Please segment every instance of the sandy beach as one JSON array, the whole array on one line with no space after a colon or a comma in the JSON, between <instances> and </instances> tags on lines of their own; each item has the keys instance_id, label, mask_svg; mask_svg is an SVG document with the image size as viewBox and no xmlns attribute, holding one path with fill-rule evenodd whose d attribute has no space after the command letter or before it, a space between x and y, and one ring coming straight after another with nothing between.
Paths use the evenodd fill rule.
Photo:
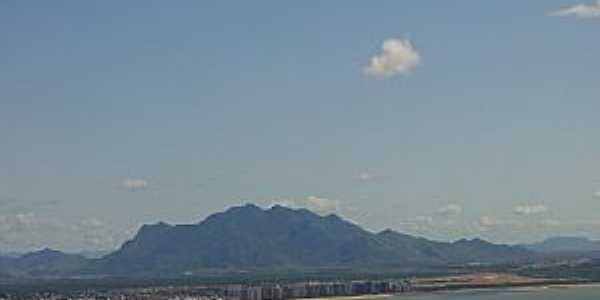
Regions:
<instances>
[{"instance_id":1,"label":"sandy beach","mask_svg":"<svg viewBox=\"0 0 600 300\"><path fill-rule=\"evenodd\" d=\"M295 300L356 300L375 299L379 299L386 298L394 296L394 294L367 294L367 295L345 296L320 297L316 298L300 298Z\"/></svg>"}]
</instances>

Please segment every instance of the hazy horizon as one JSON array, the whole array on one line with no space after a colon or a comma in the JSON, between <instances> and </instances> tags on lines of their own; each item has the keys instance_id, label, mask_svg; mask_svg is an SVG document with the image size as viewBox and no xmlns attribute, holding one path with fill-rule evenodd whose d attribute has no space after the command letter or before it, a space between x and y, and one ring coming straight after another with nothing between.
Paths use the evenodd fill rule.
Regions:
<instances>
[{"instance_id":1,"label":"hazy horizon","mask_svg":"<svg viewBox=\"0 0 600 300\"><path fill-rule=\"evenodd\" d=\"M598 70L600 3L584 0L504 1L492 2L382 1L377 4L353 1L301 2L260 1L240 3L217 1L163 3L159 1L105 1L94 3L63 1L29 3L11 0L0 3L2 45L0 56L0 137L0 248L2 252L50 248L68 251L114 249L133 236L142 223L193 223L233 205L249 202L265 207L277 203L314 210L319 213L336 213L374 232L387 228L442 241L478 237L494 242L514 244L537 241L553 236L582 236L600 240L600 138Z\"/></svg>"},{"instance_id":2,"label":"hazy horizon","mask_svg":"<svg viewBox=\"0 0 600 300\"><path fill-rule=\"evenodd\" d=\"M470 236L459 236L452 239L437 238L416 233L410 233L386 227L376 230L363 227L363 225L355 222L351 219L348 219L334 211L323 211L320 214L317 207L308 207L287 202L275 202L268 205L262 205L250 202L245 202L226 207L221 210L213 212L208 216L219 213L225 212L232 208L244 207L250 205L255 206L264 211L270 210L276 206L280 206L295 210L306 209L322 217L326 217L330 215L336 215L342 218L344 221L352 223L372 233L379 233L388 230L393 230L400 233L407 233L417 237L421 237L432 240L447 242L454 242L466 239L480 239L483 237L478 235ZM107 254L119 249L126 241L134 238L142 225L147 225L166 224L171 226L195 224L201 224L206 218L201 219L190 223L176 222L172 223L159 220L153 222L142 224L135 230L128 232L130 236L125 237L121 243L112 248L82 248L78 249L60 248L55 248L48 245L43 245L27 248L4 251L6 249L0 249L0 255L8 255L13 256L33 252L47 250L54 250L76 254L90 254L94 255L101 254ZM572 234L574 235L550 235L541 240L531 240L527 243L523 242L504 242L501 244L516 245L531 244L545 241L550 238L587 238L592 241L598 241L582 235Z\"/></svg>"}]
</instances>

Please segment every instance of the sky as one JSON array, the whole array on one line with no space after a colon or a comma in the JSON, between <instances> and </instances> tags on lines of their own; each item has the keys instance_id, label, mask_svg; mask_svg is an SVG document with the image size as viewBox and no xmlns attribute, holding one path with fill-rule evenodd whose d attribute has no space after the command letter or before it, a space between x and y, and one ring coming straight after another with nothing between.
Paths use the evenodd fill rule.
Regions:
<instances>
[{"instance_id":1,"label":"sky","mask_svg":"<svg viewBox=\"0 0 600 300\"><path fill-rule=\"evenodd\" d=\"M573 235L600 239L600 110L598 74L600 67L600 2L582 0L480 1L175 1L6 1L0 3L0 251L26 251L48 247L69 251L115 249L145 222L195 223L230 206L250 202L267 207L275 203L311 209L321 214L336 213L373 231L387 228L440 240L480 237L494 242L513 243L536 241L553 235Z\"/></svg>"}]
</instances>

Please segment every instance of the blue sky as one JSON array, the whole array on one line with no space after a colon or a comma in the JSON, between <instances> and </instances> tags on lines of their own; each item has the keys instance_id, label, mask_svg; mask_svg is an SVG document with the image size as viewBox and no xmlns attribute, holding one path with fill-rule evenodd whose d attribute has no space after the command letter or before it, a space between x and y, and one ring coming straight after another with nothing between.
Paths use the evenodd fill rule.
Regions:
<instances>
[{"instance_id":1,"label":"blue sky","mask_svg":"<svg viewBox=\"0 0 600 300\"><path fill-rule=\"evenodd\" d=\"M480 236L493 241L516 242L535 240L557 234L584 235L599 239L600 171L598 56L600 48L600 4L582 0L538 1L382 1L377 3L362 1L291 2L273 1L183 1L167 3L159 1L45 2L3 1L0 5L0 138L0 250L23 250L47 246L68 250L113 248L133 234L140 224L162 220L175 223L194 222L231 205L252 201L265 206L276 203L307 207L323 213L336 212L374 231L387 227L439 239ZM402 42L408 52L419 56L408 63L401 52L391 66L407 68L381 77L367 71L374 57L386 58L382 46L385 41Z\"/></svg>"}]
</instances>

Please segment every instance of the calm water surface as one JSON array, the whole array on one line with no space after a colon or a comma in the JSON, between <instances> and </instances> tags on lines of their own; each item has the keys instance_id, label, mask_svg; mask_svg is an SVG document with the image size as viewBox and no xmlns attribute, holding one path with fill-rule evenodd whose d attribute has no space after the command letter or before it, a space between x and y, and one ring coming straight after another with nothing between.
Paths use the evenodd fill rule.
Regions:
<instances>
[{"instance_id":1,"label":"calm water surface","mask_svg":"<svg viewBox=\"0 0 600 300\"><path fill-rule=\"evenodd\" d=\"M387 299L394 300L484 300L531 300L535 299L544 300L600 300L600 286L577 286L579 287L558 288L560 287L517 289L484 290L472 291L446 292L409 296L396 296Z\"/></svg>"}]
</instances>

